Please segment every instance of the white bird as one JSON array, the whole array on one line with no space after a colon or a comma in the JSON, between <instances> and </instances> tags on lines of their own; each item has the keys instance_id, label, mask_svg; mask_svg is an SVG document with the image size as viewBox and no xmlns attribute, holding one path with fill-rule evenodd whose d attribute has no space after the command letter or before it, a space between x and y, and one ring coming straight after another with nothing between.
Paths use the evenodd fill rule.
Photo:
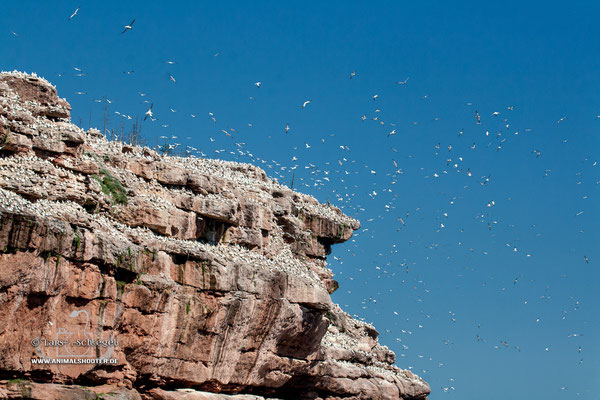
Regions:
<instances>
[{"instance_id":1,"label":"white bird","mask_svg":"<svg viewBox=\"0 0 600 400\"><path fill-rule=\"evenodd\" d=\"M69 21L77 15L79 8L80 7L78 7L69 18L68 21Z\"/></svg>"},{"instance_id":2,"label":"white bird","mask_svg":"<svg viewBox=\"0 0 600 400\"><path fill-rule=\"evenodd\" d=\"M177 63L173 61L172 61L166 61L163 63L165 63L172 65Z\"/></svg>"},{"instance_id":3,"label":"white bird","mask_svg":"<svg viewBox=\"0 0 600 400\"><path fill-rule=\"evenodd\" d=\"M389 132L387 136L390 137L388 136L394 135L396 134L396 130L394 128L393 130Z\"/></svg>"},{"instance_id":4,"label":"white bird","mask_svg":"<svg viewBox=\"0 0 600 400\"><path fill-rule=\"evenodd\" d=\"M404 81L397 81L396 83L398 84L405 85L407 82L409 78L408 76Z\"/></svg>"},{"instance_id":5,"label":"white bird","mask_svg":"<svg viewBox=\"0 0 600 400\"><path fill-rule=\"evenodd\" d=\"M356 76L357 71L355 69L350 75L350 79L351 79Z\"/></svg>"},{"instance_id":6,"label":"white bird","mask_svg":"<svg viewBox=\"0 0 600 400\"><path fill-rule=\"evenodd\" d=\"M303 109L313 100L308 100L304 102L302 106L302 110Z\"/></svg>"},{"instance_id":7,"label":"white bird","mask_svg":"<svg viewBox=\"0 0 600 400\"><path fill-rule=\"evenodd\" d=\"M375 100L380 96L377 94L373 96L373 100Z\"/></svg>"},{"instance_id":8,"label":"white bird","mask_svg":"<svg viewBox=\"0 0 600 400\"><path fill-rule=\"evenodd\" d=\"M289 123L287 123L285 129L285 133L289 133L288 132L290 129Z\"/></svg>"},{"instance_id":9,"label":"white bird","mask_svg":"<svg viewBox=\"0 0 600 400\"><path fill-rule=\"evenodd\" d=\"M260 81L253 84L256 86L258 87L256 88L260 88L260 87L262 83L262 81L261 83Z\"/></svg>"},{"instance_id":10,"label":"white bird","mask_svg":"<svg viewBox=\"0 0 600 400\"><path fill-rule=\"evenodd\" d=\"M152 110L153 104L151 104L150 108L146 111L144 120L146 120L149 116L151 120L154 121L153 116Z\"/></svg>"},{"instance_id":11,"label":"white bird","mask_svg":"<svg viewBox=\"0 0 600 400\"><path fill-rule=\"evenodd\" d=\"M134 24L135 20L134 18L131 23L129 25L125 25L124 28L124 30L120 33L122 34L126 32L127 31L132 29L132 25Z\"/></svg>"},{"instance_id":12,"label":"white bird","mask_svg":"<svg viewBox=\"0 0 600 400\"><path fill-rule=\"evenodd\" d=\"M557 121L557 124L559 124L563 121L567 119L567 117L565 116L561 118Z\"/></svg>"},{"instance_id":13,"label":"white bird","mask_svg":"<svg viewBox=\"0 0 600 400\"><path fill-rule=\"evenodd\" d=\"M170 79L175 83L176 83L176 81L174 77L172 76L174 75L169 74Z\"/></svg>"}]
</instances>

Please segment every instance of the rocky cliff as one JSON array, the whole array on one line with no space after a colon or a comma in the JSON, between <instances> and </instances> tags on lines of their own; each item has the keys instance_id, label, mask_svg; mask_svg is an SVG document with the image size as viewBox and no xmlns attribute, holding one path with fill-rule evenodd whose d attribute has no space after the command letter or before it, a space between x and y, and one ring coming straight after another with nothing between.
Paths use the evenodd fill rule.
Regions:
<instances>
[{"instance_id":1,"label":"rocky cliff","mask_svg":"<svg viewBox=\"0 0 600 400\"><path fill-rule=\"evenodd\" d=\"M109 141L96 130L84 131L70 122L70 106L43 78L14 72L0 74L0 375L0 398L73 399L119 398L126 399L425 399L430 387L419 377L394 365L395 353L378 343L376 328L352 318L331 302L330 294L338 287L325 263L332 244L347 241L360 224L337 209L268 179L264 171L251 165L207 159L160 156L154 150ZM112 360L97 364L44 364L39 361L68 357ZM72 349L75 337L89 340Z\"/></svg>"}]
</instances>

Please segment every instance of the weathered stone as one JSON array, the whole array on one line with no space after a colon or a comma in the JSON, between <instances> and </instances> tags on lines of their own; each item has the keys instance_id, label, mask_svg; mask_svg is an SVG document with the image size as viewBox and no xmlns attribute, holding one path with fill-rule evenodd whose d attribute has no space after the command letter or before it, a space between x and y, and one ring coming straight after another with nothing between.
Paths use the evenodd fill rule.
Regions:
<instances>
[{"instance_id":1,"label":"weathered stone","mask_svg":"<svg viewBox=\"0 0 600 400\"><path fill-rule=\"evenodd\" d=\"M0 137L1 149L17 153L26 153L31 149L32 143L30 139L27 136L16 133L14 133L7 129L4 133L0 131Z\"/></svg>"},{"instance_id":2,"label":"weathered stone","mask_svg":"<svg viewBox=\"0 0 600 400\"><path fill-rule=\"evenodd\" d=\"M160 156L150 149L107 141L97 129L84 132L67 122L69 106L45 80L17 73L0 74L0 134L17 144L3 147L0 162L0 356L0 376L27 377L25 381L0 381L0 398L17 398L25 390L30 398L58 399L81 398L154 399L259 399L268 398L305 399L425 399L430 390L425 381L394 366L395 354L378 343L376 328L349 317L328 296L339 286L325 263L332 244L348 240L360 224L337 209L271 181L261 169L250 165L214 160ZM117 339L118 345L92 348L93 355L117 360L111 365L34 364L30 359L58 355L56 346L32 346L32 339L55 338L69 331L74 338ZM84 381L90 389L60 384Z\"/></svg>"}]
</instances>

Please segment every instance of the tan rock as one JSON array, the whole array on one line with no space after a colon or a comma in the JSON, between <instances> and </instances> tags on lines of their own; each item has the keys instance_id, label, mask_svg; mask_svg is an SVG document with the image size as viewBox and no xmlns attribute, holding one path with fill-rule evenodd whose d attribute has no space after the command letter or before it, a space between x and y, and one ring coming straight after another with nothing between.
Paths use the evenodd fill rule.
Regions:
<instances>
[{"instance_id":1,"label":"tan rock","mask_svg":"<svg viewBox=\"0 0 600 400\"><path fill-rule=\"evenodd\" d=\"M17 73L2 73L0 81L0 136L12 143L2 148L5 155L0 161L0 305L0 373L4 376L35 377L36 382L0 382L0 396L15 398L23 389L33 398L78 398L110 392L119 399L264 399L244 392L272 397L323 399L425 399L429 386L417 376L396 367L394 353L378 343L376 328L352 318L331 302L330 295L338 286L326 264L331 245L348 240L360 224L334 207L269 180L262 169L245 164L215 160L161 156L149 149L106 140L98 130L83 131L67 121L70 107L44 79ZM78 338L92 337L102 341L116 340L116 345L92 347L91 353L115 360L109 367L86 364L34 364L30 359L61 355L55 345L32 346L32 340L57 338L67 332ZM82 380L91 385L89 389L58 384Z\"/></svg>"}]
</instances>

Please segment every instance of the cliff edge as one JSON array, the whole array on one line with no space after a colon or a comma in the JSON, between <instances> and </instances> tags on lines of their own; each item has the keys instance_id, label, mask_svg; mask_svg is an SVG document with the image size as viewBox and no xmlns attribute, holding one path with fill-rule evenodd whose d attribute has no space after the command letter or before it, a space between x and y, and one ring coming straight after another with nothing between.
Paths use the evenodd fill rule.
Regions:
<instances>
[{"instance_id":1,"label":"cliff edge","mask_svg":"<svg viewBox=\"0 0 600 400\"><path fill-rule=\"evenodd\" d=\"M0 375L0 398L73 399L119 398L126 399L426 399L430 387L416 375L395 366L395 353L378 343L376 328L352 318L331 302L330 295L338 286L325 262L332 244L347 241L360 224L337 209L268 179L264 171L252 165L208 159L161 156L151 149L109 141L97 130L84 131L70 122L70 106L49 82L36 76L16 72L0 74ZM56 364L56 358L97 359L95 364Z\"/></svg>"}]
</instances>

